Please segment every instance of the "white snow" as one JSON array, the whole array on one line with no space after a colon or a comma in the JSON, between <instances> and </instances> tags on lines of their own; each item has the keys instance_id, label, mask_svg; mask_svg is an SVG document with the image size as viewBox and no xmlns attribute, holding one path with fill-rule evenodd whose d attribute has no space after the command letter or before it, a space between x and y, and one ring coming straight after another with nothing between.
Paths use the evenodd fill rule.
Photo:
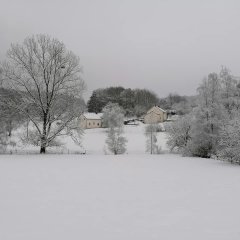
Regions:
<instances>
[{"instance_id":1,"label":"white snow","mask_svg":"<svg viewBox=\"0 0 240 240\"><path fill-rule=\"evenodd\" d=\"M146 140L144 134L144 129L145 125L141 123L140 122L138 126L131 125L127 126L124 126L125 136L128 140L127 145L127 154L145 154L145 150ZM86 129L83 138L83 146L86 151L87 154L100 154L100 155L104 154L105 143L106 137L106 129L104 128L97 128L95 129ZM166 133L164 132L160 132L162 133L158 133L158 144L163 148L161 149L165 152L167 151L166 140ZM74 149L76 150L80 148L74 144L71 140L70 138L66 138L66 147L70 152Z\"/></svg>"},{"instance_id":2,"label":"white snow","mask_svg":"<svg viewBox=\"0 0 240 240\"><path fill-rule=\"evenodd\" d=\"M86 119L93 120L101 120L102 118L102 113L97 113L99 114L93 113L83 113L83 115Z\"/></svg>"},{"instance_id":3,"label":"white snow","mask_svg":"<svg viewBox=\"0 0 240 240\"><path fill-rule=\"evenodd\" d=\"M81 239L88 240L176 240L236 240L240 239L240 187L240 170L238 166L210 159L190 158L185 158L172 154L149 155L145 153L145 138L142 124L138 127L130 126L125 128L128 141L128 154L115 156L103 154L105 135L104 129L96 129L86 130L83 143L87 151L86 155L51 154L47 155L0 155L0 240L7 240L77 240ZM160 133L158 137L162 147L166 152L165 133ZM67 140L67 148L72 149L71 142Z\"/></svg>"}]
</instances>

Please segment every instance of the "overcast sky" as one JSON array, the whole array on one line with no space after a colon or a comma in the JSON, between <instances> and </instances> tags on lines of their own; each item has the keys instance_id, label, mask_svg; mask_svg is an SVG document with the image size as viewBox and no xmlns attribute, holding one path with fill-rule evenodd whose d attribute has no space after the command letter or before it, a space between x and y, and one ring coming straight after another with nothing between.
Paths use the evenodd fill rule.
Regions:
<instances>
[{"instance_id":1,"label":"overcast sky","mask_svg":"<svg viewBox=\"0 0 240 240\"><path fill-rule=\"evenodd\" d=\"M167 96L170 91L188 95L194 94L196 89L202 78L210 72L218 72L221 65L225 65L232 70L233 75L240 75L240 0L234 0L93 0L0 0L0 59L4 59L7 50L12 42L21 42L29 35L40 33L45 33L57 38L65 43L67 47L80 57L84 71L83 77L88 87L87 97L95 88L111 86L120 86L135 88L148 88L154 91L161 97Z\"/></svg>"}]
</instances>

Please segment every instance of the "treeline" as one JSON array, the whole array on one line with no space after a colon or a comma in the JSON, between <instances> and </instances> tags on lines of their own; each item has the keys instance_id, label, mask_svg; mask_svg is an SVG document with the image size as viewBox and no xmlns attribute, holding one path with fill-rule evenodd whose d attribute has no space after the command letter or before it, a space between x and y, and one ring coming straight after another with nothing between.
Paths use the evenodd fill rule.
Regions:
<instances>
[{"instance_id":1,"label":"treeline","mask_svg":"<svg viewBox=\"0 0 240 240\"><path fill-rule=\"evenodd\" d=\"M197 105L197 96L182 96L176 93L170 93L167 97L163 98L160 98L159 102L159 106L164 109L167 110L175 110L178 115L184 115L190 113L194 107L195 108Z\"/></svg>"},{"instance_id":2,"label":"treeline","mask_svg":"<svg viewBox=\"0 0 240 240\"><path fill-rule=\"evenodd\" d=\"M168 143L172 150L176 149L184 155L187 155L201 157L214 157L218 159L225 159L231 162L240 163L240 85L239 81L236 77L232 76L230 70L223 66L220 73L210 73L206 79L204 79L198 89L198 105L192 110L190 114L186 115L168 127L169 137Z\"/></svg>"},{"instance_id":3,"label":"treeline","mask_svg":"<svg viewBox=\"0 0 240 240\"><path fill-rule=\"evenodd\" d=\"M93 112L97 113L102 112L103 109L109 102L116 103L124 109L127 116L140 116L144 114L150 107L159 103L159 99L155 93L146 89L132 89L128 88L126 89L122 87L110 87L106 88L94 90L87 104L88 110L89 112Z\"/></svg>"},{"instance_id":4,"label":"treeline","mask_svg":"<svg viewBox=\"0 0 240 240\"><path fill-rule=\"evenodd\" d=\"M181 96L175 93L170 93L167 97L163 98L159 98L155 92L145 89L134 89L119 87L110 87L108 88L103 88L94 90L87 104L88 112L93 112L97 113L102 112L103 109L109 102L116 103L124 109L126 116L141 116L154 105L158 105L162 108L167 110L172 109L176 110L178 114L182 115L183 114L189 113L196 104L196 97Z\"/></svg>"}]
</instances>

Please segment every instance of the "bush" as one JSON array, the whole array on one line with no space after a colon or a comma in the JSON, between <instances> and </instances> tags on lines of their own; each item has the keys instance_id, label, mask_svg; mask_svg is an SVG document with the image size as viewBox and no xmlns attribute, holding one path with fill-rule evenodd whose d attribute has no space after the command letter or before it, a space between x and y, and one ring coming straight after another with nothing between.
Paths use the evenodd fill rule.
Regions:
<instances>
[{"instance_id":1,"label":"bush","mask_svg":"<svg viewBox=\"0 0 240 240\"><path fill-rule=\"evenodd\" d=\"M240 121L238 116L236 116L236 117L223 126L220 132L220 136L219 145L217 153L218 157L224 160L230 161L232 163L236 163L240 164Z\"/></svg>"},{"instance_id":2,"label":"bush","mask_svg":"<svg viewBox=\"0 0 240 240\"><path fill-rule=\"evenodd\" d=\"M192 116L188 115L181 118L180 118L175 122L170 123L167 125L166 126L166 130L168 133L168 139L167 143L170 148L171 152L172 151L175 149L180 152L185 152L186 149L185 149L188 143L191 139L190 132L191 134L192 122Z\"/></svg>"}]
</instances>

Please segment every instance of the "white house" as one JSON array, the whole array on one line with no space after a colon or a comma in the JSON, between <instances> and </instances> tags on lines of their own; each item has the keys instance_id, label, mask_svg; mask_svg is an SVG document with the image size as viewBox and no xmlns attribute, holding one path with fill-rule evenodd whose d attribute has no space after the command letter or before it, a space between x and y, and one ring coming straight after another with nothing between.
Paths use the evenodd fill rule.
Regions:
<instances>
[{"instance_id":1,"label":"white house","mask_svg":"<svg viewBox=\"0 0 240 240\"><path fill-rule=\"evenodd\" d=\"M155 106L153 107L149 110L148 111L144 117L144 123L149 124L157 123L161 123L167 120L167 112L158 106Z\"/></svg>"},{"instance_id":2,"label":"white house","mask_svg":"<svg viewBox=\"0 0 240 240\"><path fill-rule=\"evenodd\" d=\"M80 124L83 129L84 129L101 128L102 126L102 115L100 112L99 114L93 113L84 113L79 117L80 121Z\"/></svg>"}]
</instances>

